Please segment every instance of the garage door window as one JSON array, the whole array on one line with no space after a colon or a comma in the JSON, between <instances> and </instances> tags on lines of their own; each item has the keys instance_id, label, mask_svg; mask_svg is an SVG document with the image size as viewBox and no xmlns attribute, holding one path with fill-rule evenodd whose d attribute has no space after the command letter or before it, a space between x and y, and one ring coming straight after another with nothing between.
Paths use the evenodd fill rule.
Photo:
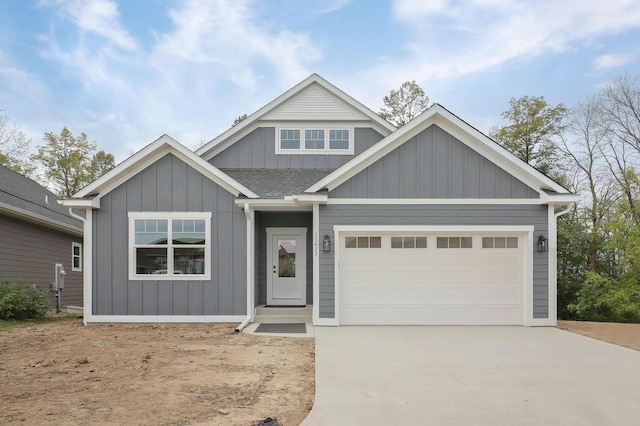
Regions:
<instances>
[{"instance_id":1,"label":"garage door window","mask_svg":"<svg viewBox=\"0 0 640 426\"><path fill-rule=\"evenodd\" d=\"M518 237L482 237L482 245L483 249L505 249L503 248L512 249L518 249Z\"/></svg>"},{"instance_id":2,"label":"garage door window","mask_svg":"<svg viewBox=\"0 0 640 426\"><path fill-rule=\"evenodd\" d=\"M359 236L357 237L345 237L345 248L381 248L381 236Z\"/></svg>"},{"instance_id":3,"label":"garage door window","mask_svg":"<svg viewBox=\"0 0 640 426\"><path fill-rule=\"evenodd\" d=\"M419 248L427 248L427 237L423 236L391 236L391 248L406 248Z\"/></svg>"},{"instance_id":4,"label":"garage door window","mask_svg":"<svg viewBox=\"0 0 640 426\"><path fill-rule=\"evenodd\" d=\"M472 248L472 237L459 237L437 237L437 248L442 249L447 249Z\"/></svg>"}]
</instances>

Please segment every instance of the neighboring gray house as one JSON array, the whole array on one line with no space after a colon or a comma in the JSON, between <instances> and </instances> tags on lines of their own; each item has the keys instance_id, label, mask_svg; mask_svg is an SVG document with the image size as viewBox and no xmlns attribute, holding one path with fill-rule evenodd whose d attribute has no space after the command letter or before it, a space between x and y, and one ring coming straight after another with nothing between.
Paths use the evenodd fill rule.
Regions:
<instances>
[{"instance_id":1,"label":"neighboring gray house","mask_svg":"<svg viewBox=\"0 0 640 426\"><path fill-rule=\"evenodd\" d=\"M314 74L193 153L166 135L158 139L65 202L69 206L86 209L85 236L85 322L160 322L253 321L258 306L311 306L314 325L369 324L501 324L556 325L556 225L557 209L575 203L578 197L523 162L440 105L433 106L399 130L319 76Z\"/></svg>"},{"instance_id":2,"label":"neighboring gray house","mask_svg":"<svg viewBox=\"0 0 640 426\"><path fill-rule=\"evenodd\" d=\"M53 307L57 304L54 292L49 294L50 284L55 280L56 264L63 265L66 272L64 288L61 293L61 306L82 307L83 301L82 247L83 233L82 222L70 216L68 208L58 204L58 196L30 179L0 165L0 280L14 280L21 279L27 284L34 284L48 293Z\"/></svg>"}]
</instances>

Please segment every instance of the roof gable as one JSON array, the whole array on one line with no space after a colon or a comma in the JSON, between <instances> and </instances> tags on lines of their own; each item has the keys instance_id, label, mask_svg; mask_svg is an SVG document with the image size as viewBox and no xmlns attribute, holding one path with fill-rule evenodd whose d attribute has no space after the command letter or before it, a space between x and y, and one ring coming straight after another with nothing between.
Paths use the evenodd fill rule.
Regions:
<instances>
[{"instance_id":1,"label":"roof gable","mask_svg":"<svg viewBox=\"0 0 640 426\"><path fill-rule=\"evenodd\" d=\"M543 196L549 191L561 194L571 194L567 190L517 157L440 105L435 104L413 120L390 135L360 155L336 170L306 190L306 192L315 192L325 189L332 190L367 168L430 126L435 124L470 148L522 182L537 191Z\"/></svg>"},{"instance_id":2,"label":"roof gable","mask_svg":"<svg viewBox=\"0 0 640 426\"><path fill-rule=\"evenodd\" d=\"M89 197L93 199L100 198L159 159L170 153L174 155L228 191L236 196L243 195L249 198L259 198L256 194L215 167L204 160L169 136L164 135L121 163L113 169L74 195L74 199ZM64 203L68 205L74 204L72 199Z\"/></svg>"},{"instance_id":3,"label":"roof gable","mask_svg":"<svg viewBox=\"0 0 640 426\"><path fill-rule=\"evenodd\" d=\"M198 155L207 161L263 124L276 121L294 121L298 120L329 121L336 120L354 122L360 121L368 124L384 135L388 135L396 129L392 124L383 119L377 114L318 75L314 74L309 77L249 116L237 125L232 127L196 151Z\"/></svg>"}]
</instances>

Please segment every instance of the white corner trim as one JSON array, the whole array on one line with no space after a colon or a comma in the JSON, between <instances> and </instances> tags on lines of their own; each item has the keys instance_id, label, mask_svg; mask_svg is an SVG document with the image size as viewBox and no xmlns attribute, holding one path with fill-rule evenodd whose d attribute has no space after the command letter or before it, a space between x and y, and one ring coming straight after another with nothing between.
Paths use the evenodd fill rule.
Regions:
<instances>
[{"instance_id":1,"label":"white corner trim","mask_svg":"<svg viewBox=\"0 0 640 426\"><path fill-rule=\"evenodd\" d=\"M85 315L85 324L88 323L241 323L246 317L242 315L155 315Z\"/></svg>"},{"instance_id":2,"label":"white corner trim","mask_svg":"<svg viewBox=\"0 0 640 426\"><path fill-rule=\"evenodd\" d=\"M320 245L319 238L319 205L315 203L312 210L312 229L313 235L312 242L313 240L312 257L312 302L313 302L312 309L312 318L314 326L319 319L319 303L320 295L319 286L320 282L319 273L320 268L319 267Z\"/></svg>"},{"instance_id":3,"label":"white corner trim","mask_svg":"<svg viewBox=\"0 0 640 426\"><path fill-rule=\"evenodd\" d=\"M93 221L93 214L92 209L88 207L85 211L84 228L83 247L83 322L86 327L87 323L87 319L92 316L93 304L93 288L92 281L93 277L92 273L93 261L92 255L93 241L92 225Z\"/></svg>"}]
</instances>

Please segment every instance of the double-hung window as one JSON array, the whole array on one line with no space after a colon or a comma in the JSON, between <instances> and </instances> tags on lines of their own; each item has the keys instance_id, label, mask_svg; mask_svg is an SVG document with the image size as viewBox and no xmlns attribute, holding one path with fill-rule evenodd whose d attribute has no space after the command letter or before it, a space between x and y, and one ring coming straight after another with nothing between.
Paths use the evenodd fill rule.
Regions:
<instances>
[{"instance_id":1,"label":"double-hung window","mask_svg":"<svg viewBox=\"0 0 640 426\"><path fill-rule=\"evenodd\" d=\"M211 237L210 232L211 213L155 213L131 212L129 216L129 256L130 262L129 273L130 279L170 279L174 280L199 279L209 279L211 272L210 257Z\"/></svg>"},{"instance_id":2,"label":"double-hung window","mask_svg":"<svg viewBox=\"0 0 640 426\"><path fill-rule=\"evenodd\" d=\"M76 242L72 242L72 271L81 272L82 270L82 244Z\"/></svg>"}]
</instances>

